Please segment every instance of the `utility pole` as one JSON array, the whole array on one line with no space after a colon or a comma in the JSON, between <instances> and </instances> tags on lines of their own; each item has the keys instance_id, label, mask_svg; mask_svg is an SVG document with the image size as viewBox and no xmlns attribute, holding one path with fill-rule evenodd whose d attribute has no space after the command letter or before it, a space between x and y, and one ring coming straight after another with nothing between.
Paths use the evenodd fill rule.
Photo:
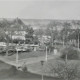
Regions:
<instances>
[{"instance_id":1,"label":"utility pole","mask_svg":"<svg viewBox=\"0 0 80 80\"><path fill-rule=\"evenodd\" d=\"M18 51L17 49L16 58L16 63L18 63Z\"/></svg>"},{"instance_id":2,"label":"utility pole","mask_svg":"<svg viewBox=\"0 0 80 80\"><path fill-rule=\"evenodd\" d=\"M64 46L64 34L63 36L63 48Z\"/></svg>"},{"instance_id":3,"label":"utility pole","mask_svg":"<svg viewBox=\"0 0 80 80\"><path fill-rule=\"evenodd\" d=\"M78 51L79 49L79 32L78 34Z\"/></svg>"},{"instance_id":4,"label":"utility pole","mask_svg":"<svg viewBox=\"0 0 80 80\"><path fill-rule=\"evenodd\" d=\"M46 47L46 62L48 57L47 54L47 45Z\"/></svg>"},{"instance_id":5,"label":"utility pole","mask_svg":"<svg viewBox=\"0 0 80 80\"><path fill-rule=\"evenodd\" d=\"M65 62L67 65L67 55L66 53Z\"/></svg>"},{"instance_id":6,"label":"utility pole","mask_svg":"<svg viewBox=\"0 0 80 80\"><path fill-rule=\"evenodd\" d=\"M16 55L16 62L18 65L18 57L19 59L18 53L18 49L20 42L17 44L16 52L17 50ZM16 20L17 24L16 22L17 26L19 24L18 21L18 16ZM18 30L19 32L19 27Z\"/></svg>"},{"instance_id":7,"label":"utility pole","mask_svg":"<svg viewBox=\"0 0 80 80\"><path fill-rule=\"evenodd\" d=\"M67 69L67 59L68 61L67 57L67 53L66 52L65 61L65 77L64 75L65 79L66 80L68 80Z\"/></svg>"},{"instance_id":8,"label":"utility pole","mask_svg":"<svg viewBox=\"0 0 80 80\"><path fill-rule=\"evenodd\" d=\"M53 28L52 26L51 33L51 41L53 47Z\"/></svg>"},{"instance_id":9,"label":"utility pole","mask_svg":"<svg viewBox=\"0 0 80 80\"><path fill-rule=\"evenodd\" d=\"M16 63L18 63L18 57L19 59L18 52L18 43L17 45L16 52L17 50L16 55Z\"/></svg>"},{"instance_id":10,"label":"utility pole","mask_svg":"<svg viewBox=\"0 0 80 80\"><path fill-rule=\"evenodd\" d=\"M77 32L78 36L77 35L78 39L78 51L79 49L79 43L80 45L79 40L79 28L77 28Z\"/></svg>"}]
</instances>

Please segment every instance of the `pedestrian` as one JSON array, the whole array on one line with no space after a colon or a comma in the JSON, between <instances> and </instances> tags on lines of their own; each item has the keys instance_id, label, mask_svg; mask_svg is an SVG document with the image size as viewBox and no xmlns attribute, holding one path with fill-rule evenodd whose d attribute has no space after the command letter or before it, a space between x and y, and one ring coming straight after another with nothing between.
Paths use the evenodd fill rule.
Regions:
<instances>
[{"instance_id":1,"label":"pedestrian","mask_svg":"<svg viewBox=\"0 0 80 80\"><path fill-rule=\"evenodd\" d=\"M25 72L27 72L27 68L26 63L25 61L22 66L22 70Z\"/></svg>"}]
</instances>

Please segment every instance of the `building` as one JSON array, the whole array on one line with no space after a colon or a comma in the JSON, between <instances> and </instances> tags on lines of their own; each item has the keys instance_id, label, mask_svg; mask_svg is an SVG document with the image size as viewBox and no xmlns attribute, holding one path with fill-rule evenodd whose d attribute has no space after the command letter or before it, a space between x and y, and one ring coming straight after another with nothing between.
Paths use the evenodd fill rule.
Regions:
<instances>
[{"instance_id":1,"label":"building","mask_svg":"<svg viewBox=\"0 0 80 80\"><path fill-rule=\"evenodd\" d=\"M0 42L0 46L2 46L6 47L6 43L4 42Z\"/></svg>"},{"instance_id":2,"label":"building","mask_svg":"<svg viewBox=\"0 0 80 80\"><path fill-rule=\"evenodd\" d=\"M12 35L12 39L14 40L15 39L26 40L25 36L21 35Z\"/></svg>"},{"instance_id":3,"label":"building","mask_svg":"<svg viewBox=\"0 0 80 80\"><path fill-rule=\"evenodd\" d=\"M45 43L50 42L51 36L43 35L42 36L38 36L38 38L40 42L40 44L44 44Z\"/></svg>"},{"instance_id":4,"label":"building","mask_svg":"<svg viewBox=\"0 0 80 80\"><path fill-rule=\"evenodd\" d=\"M27 34L26 31L14 31L12 34L11 31L7 31L5 32L8 36L9 34L9 37L13 39L14 41L14 39L18 39L25 40L25 35Z\"/></svg>"}]
</instances>

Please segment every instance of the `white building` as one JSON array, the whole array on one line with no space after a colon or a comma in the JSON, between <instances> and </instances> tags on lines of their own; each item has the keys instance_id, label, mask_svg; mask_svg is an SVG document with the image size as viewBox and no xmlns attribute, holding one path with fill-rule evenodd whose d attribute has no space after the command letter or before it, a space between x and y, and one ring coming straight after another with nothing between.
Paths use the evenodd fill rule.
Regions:
<instances>
[{"instance_id":1,"label":"white building","mask_svg":"<svg viewBox=\"0 0 80 80\"><path fill-rule=\"evenodd\" d=\"M11 31L6 31L5 33L9 35L12 39L18 39L25 40L25 35L27 34L26 31L14 31L12 34Z\"/></svg>"},{"instance_id":2,"label":"white building","mask_svg":"<svg viewBox=\"0 0 80 80\"><path fill-rule=\"evenodd\" d=\"M14 35L13 34L12 39L17 39L26 40L25 36L21 35Z\"/></svg>"},{"instance_id":3,"label":"white building","mask_svg":"<svg viewBox=\"0 0 80 80\"><path fill-rule=\"evenodd\" d=\"M0 46L2 46L6 47L6 43L4 42L0 42Z\"/></svg>"},{"instance_id":4,"label":"white building","mask_svg":"<svg viewBox=\"0 0 80 80\"><path fill-rule=\"evenodd\" d=\"M15 36L16 34L23 35L23 36L27 34L26 31L14 31Z\"/></svg>"},{"instance_id":5,"label":"white building","mask_svg":"<svg viewBox=\"0 0 80 80\"><path fill-rule=\"evenodd\" d=\"M43 44L50 41L51 37L52 36L43 35L41 36L38 37L38 38L41 44Z\"/></svg>"}]
</instances>

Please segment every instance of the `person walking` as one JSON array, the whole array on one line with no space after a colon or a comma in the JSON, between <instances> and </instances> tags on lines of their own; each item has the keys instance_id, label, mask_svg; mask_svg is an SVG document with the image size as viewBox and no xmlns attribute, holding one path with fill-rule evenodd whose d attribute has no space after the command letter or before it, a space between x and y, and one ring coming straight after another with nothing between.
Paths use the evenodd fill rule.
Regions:
<instances>
[{"instance_id":1,"label":"person walking","mask_svg":"<svg viewBox=\"0 0 80 80\"><path fill-rule=\"evenodd\" d=\"M22 66L22 70L25 72L27 72L27 68L26 63L25 61Z\"/></svg>"}]
</instances>

